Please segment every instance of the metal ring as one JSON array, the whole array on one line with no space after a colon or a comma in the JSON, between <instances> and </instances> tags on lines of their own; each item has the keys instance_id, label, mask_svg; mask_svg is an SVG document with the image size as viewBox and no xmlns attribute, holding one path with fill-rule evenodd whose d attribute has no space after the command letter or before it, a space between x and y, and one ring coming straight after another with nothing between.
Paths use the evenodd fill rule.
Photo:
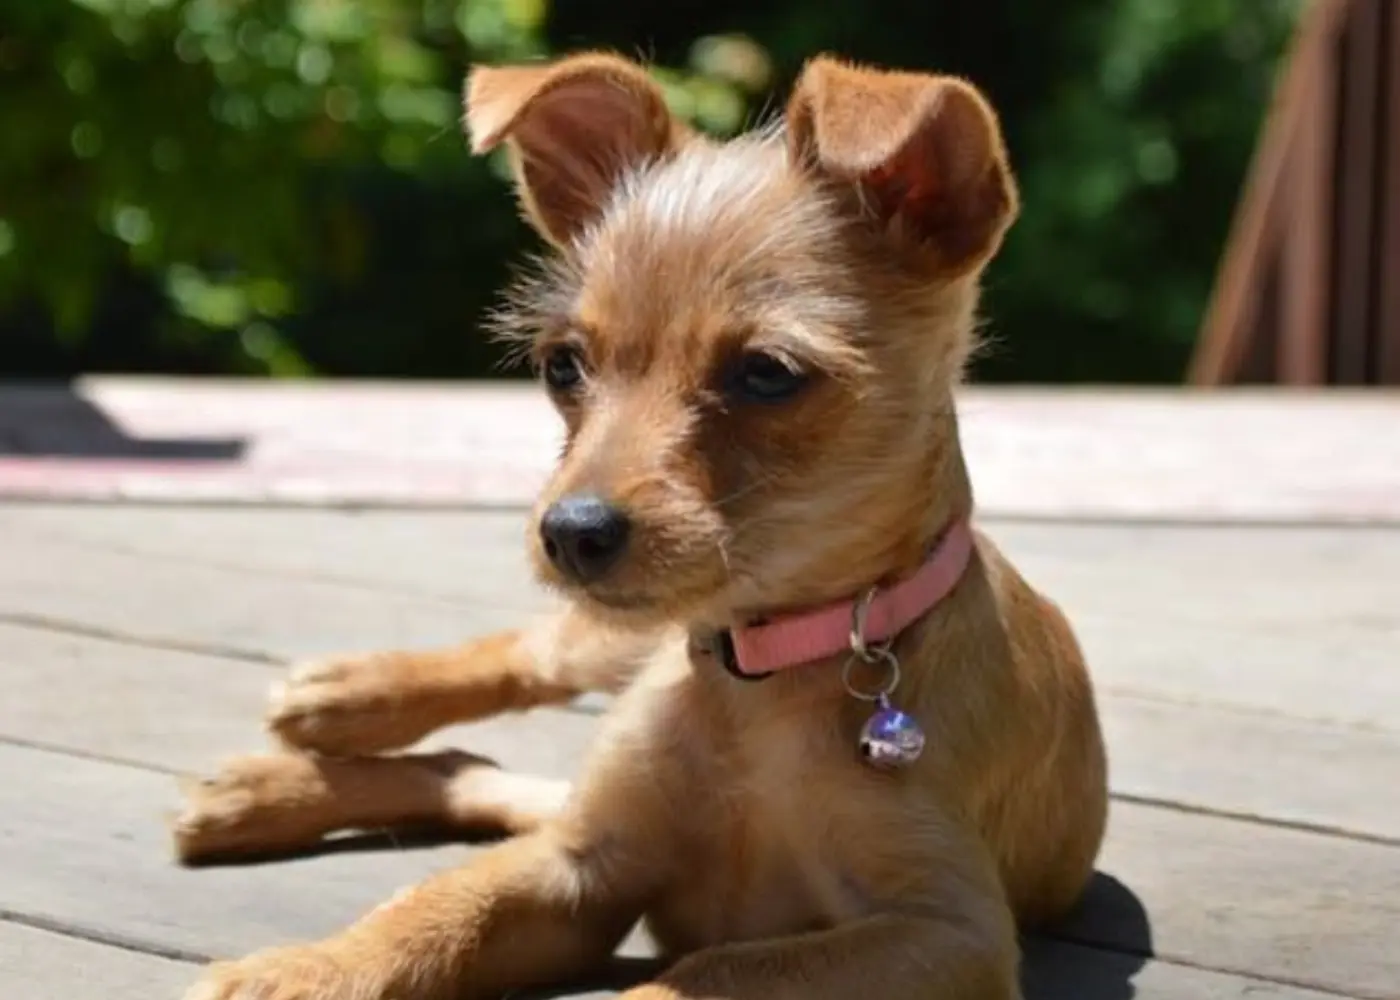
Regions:
<instances>
[{"instance_id":1,"label":"metal ring","mask_svg":"<svg viewBox=\"0 0 1400 1000\"><path fill-rule=\"evenodd\" d=\"M892 651L886 647L877 647L873 649L866 648L866 655L857 652L846 660L842 668L841 679L847 693L858 700L876 702L892 694L900 682L901 674L899 661ZM886 668L886 676L884 682L872 691L864 691L856 687L851 680L851 669L857 662L872 665L884 664Z\"/></svg>"},{"instance_id":2,"label":"metal ring","mask_svg":"<svg viewBox=\"0 0 1400 1000\"><path fill-rule=\"evenodd\" d=\"M872 586L854 603L852 611L852 623L849 638L849 645L854 654L866 663L876 663L880 658L880 650L871 650L867 645L865 637L865 629L870 608L879 588Z\"/></svg>"}]
</instances>

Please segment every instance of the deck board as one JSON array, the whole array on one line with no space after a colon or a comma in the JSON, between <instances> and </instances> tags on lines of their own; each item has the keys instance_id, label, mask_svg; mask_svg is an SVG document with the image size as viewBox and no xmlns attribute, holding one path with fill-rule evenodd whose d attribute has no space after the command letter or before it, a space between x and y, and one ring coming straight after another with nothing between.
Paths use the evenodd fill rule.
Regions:
<instances>
[{"instance_id":1,"label":"deck board","mask_svg":"<svg viewBox=\"0 0 1400 1000\"><path fill-rule=\"evenodd\" d=\"M87 378L67 386L0 386L0 438L14 453L0 452L0 497L132 501L179 505L197 503L441 506L524 503L543 481L556 454L563 426L536 385L494 383L375 383ZM960 427L982 509L1004 515L1064 518L1196 518L1237 521L1400 522L1400 439L1388 432L1400 419L1400 394L1393 392L1184 391L1162 388L972 386L960 395Z\"/></svg>"},{"instance_id":2,"label":"deck board","mask_svg":"<svg viewBox=\"0 0 1400 1000\"><path fill-rule=\"evenodd\" d=\"M173 999L198 976L198 965L100 943L57 931L0 920L0 965L9 994L27 1000L72 1000L74 995L99 995L105 1000L151 1000L162 997ZM1055 942L1032 942L1026 955L1024 979L1027 1000L1289 1000L1321 1000L1328 995L1296 987L1196 969ZM615 989L583 989L548 992L574 1000L600 1000L617 995Z\"/></svg>"},{"instance_id":3,"label":"deck board","mask_svg":"<svg viewBox=\"0 0 1400 1000\"><path fill-rule=\"evenodd\" d=\"M1058 942L1030 942L1023 956L1025 1000L1318 1000L1336 996L1302 987L1185 966L1168 962L1109 952Z\"/></svg>"},{"instance_id":4,"label":"deck board","mask_svg":"<svg viewBox=\"0 0 1400 1000\"><path fill-rule=\"evenodd\" d=\"M178 651L152 649L38 629L0 625L0 691L0 738L127 763L147 769L184 773L206 771L227 756L264 750L269 746L261 725L268 687L283 674L279 668ZM524 730L520 716L507 716L450 728L424 742L426 746L461 745L498 760L505 766L549 775L570 776L597 722L590 714L545 708L531 712ZM545 738L522 739L522 733Z\"/></svg>"},{"instance_id":5,"label":"deck board","mask_svg":"<svg viewBox=\"0 0 1400 1000\"><path fill-rule=\"evenodd\" d=\"M74 1000L78 997L99 997L103 1000L152 1000L163 997L175 998L193 979L197 970L192 964L78 938L55 931L0 920L0 981L6 996L19 1000Z\"/></svg>"}]
</instances>

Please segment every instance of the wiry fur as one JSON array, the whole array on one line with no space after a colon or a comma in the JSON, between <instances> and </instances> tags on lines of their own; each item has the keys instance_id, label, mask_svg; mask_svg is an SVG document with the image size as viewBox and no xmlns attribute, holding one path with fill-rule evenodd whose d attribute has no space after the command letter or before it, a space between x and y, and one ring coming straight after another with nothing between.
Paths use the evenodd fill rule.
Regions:
<instances>
[{"instance_id":1,"label":"wiry fur","mask_svg":"<svg viewBox=\"0 0 1400 1000\"><path fill-rule=\"evenodd\" d=\"M273 950L212 968L189 1000L438 1000L484 997L594 969L642 917L675 963L630 1000L1011 998L1017 995L1016 927L1054 918L1075 902L1091 871L1105 822L1105 759L1089 680L1069 624L980 533L970 566L951 595L895 641L904 676L896 698L930 733L930 748L912 769L888 775L861 764L852 748L868 708L843 690L838 660L801 666L754 684L734 680L687 640L694 631L853 595L911 571L948 521L973 514L973 496L959 443L954 393L973 342L979 276L1016 212L1016 193L994 115L972 86L951 78L867 70L820 58L807 66L781 125L720 145L659 114L660 94L635 64L596 53L539 66L477 71L468 90L467 123L477 150L509 144L527 215L556 249L497 316L498 329L536 359L567 343L587 360L581 386L555 395L567 442L532 520L559 496L587 489L626 509L635 527L625 559L587 586L561 575L529 533L539 579L568 598L569 611L534 630L491 635L454 650L385 653L300 667L272 705L270 728L293 749L357 756L405 747L445 724L606 691L620 694L576 786L507 774L465 753L344 759L287 753L241 760L199 787L175 834L182 858L302 846L336 829L436 821L517 834L469 864L412 889L327 941ZM724 388L735 357L759 350L812 374L805 389L780 403L745 402Z\"/></svg>"}]
</instances>

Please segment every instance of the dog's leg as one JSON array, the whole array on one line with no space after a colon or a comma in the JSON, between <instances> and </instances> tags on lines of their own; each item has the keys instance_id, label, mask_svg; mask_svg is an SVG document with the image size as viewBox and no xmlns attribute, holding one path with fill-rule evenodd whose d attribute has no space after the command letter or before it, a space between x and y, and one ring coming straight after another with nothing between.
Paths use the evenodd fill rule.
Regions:
<instances>
[{"instance_id":1,"label":"dog's leg","mask_svg":"<svg viewBox=\"0 0 1400 1000\"><path fill-rule=\"evenodd\" d=\"M1008 914L993 917L984 911L999 905L995 896L975 901L966 913L875 916L825 931L711 948L682 959L656 981L621 994L620 1000L839 1000L865 996L889 1000L1019 1000L1018 966L1019 954Z\"/></svg>"},{"instance_id":2,"label":"dog's leg","mask_svg":"<svg viewBox=\"0 0 1400 1000\"><path fill-rule=\"evenodd\" d=\"M503 771L489 761L457 750L431 754L335 759L288 753L241 757L227 763L213 778L186 783L187 806L172 824L177 859L186 864L236 857L295 851L313 847L327 835L342 831L407 831L423 828L444 828L472 833L521 834L533 831L560 810L570 788L567 781Z\"/></svg>"},{"instance_id":3,"label":"dog's leg","mask_svg":"<svg viewBox=\"0 0 1400 1000\"><path fill-rule=\"evenodd\" d=\"M329 939L259 952L239 961L215 963L187 995L187 1000L485 1000L516 990L558 982L600 969L650 900L675 874L678 802L686 793L681 766L661 755L640 768L634 752L638 722L652 717L643 712L629 719L613 716L620 729L600 743L563 812L534 831L485 849L464 867L438 875L401 894Z\"/></svg>"},{"instance_id":4,"label":"dog's leg","mask_svg":"<svg viewBox=\"0 0 1400 1000\"><path fill-rule=\"evenodd\" d=\"M186 1000L438 1000L484 1000L522 989L585 975L601 967L639 915L642 904L630 871L602 864L600 856L569 844L548 828L486 849L467 866L437 876L400 894L339 934L319 942L269 949L235 962L215 963L187 995Z\"/></svg>"},{"instance_id":5,"label":"dog's leg","mask_svg":"<svg viewBox=\"0 0 1400 1000\"><path fill-rule=\"evenodd\" d=\"M334 755L366 755L409 746L437 729L502 713L568 701L586 692L616 692L626 685L656 642L653 635L609 631L571 610L542 622L536 629L500 631L453 649L387 652L335 658L294 666L287 681L275 685L266 722L273 733L287 746Z\"/></svg>"}]
</instances>

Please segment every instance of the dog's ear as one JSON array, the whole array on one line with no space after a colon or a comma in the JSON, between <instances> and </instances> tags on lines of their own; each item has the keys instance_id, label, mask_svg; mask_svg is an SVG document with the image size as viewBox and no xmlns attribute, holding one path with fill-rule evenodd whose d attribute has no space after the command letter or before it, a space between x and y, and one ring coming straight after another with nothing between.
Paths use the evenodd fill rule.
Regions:
<instances>
[{"instance_id":1,"label":"dog's ear","mask_svg":"<svg viewBox=\"0 0 1400 1000\"><path fill-rule=\"evenodd\" d=\"M1018 196L996 115L975 86L953 77L862 68L823 56L807 63L789 102L786 113L790 153L799 162L825 176L857 185L863 210L873 212L880 224L913 238L932 252L940 269L962 274L981 268L996 251L1018 212Z\"/></svg>"},{"instance_id":2,"label":"dog's ear","mask_svg":"<svg viewBox=\"0 0 1400 1000\"><path fill-rule=\"evenodd\" d=\"M641 66L610 54L590 53L541 64L473 68L466 81L464 122L473 153L485 153L506 142L518 189L528 218L544 238L561 247L599 213L620 179L631 169L672 152L683 134L683 126L671 115L661 90Z\"/></svg>"}]
</instances>

